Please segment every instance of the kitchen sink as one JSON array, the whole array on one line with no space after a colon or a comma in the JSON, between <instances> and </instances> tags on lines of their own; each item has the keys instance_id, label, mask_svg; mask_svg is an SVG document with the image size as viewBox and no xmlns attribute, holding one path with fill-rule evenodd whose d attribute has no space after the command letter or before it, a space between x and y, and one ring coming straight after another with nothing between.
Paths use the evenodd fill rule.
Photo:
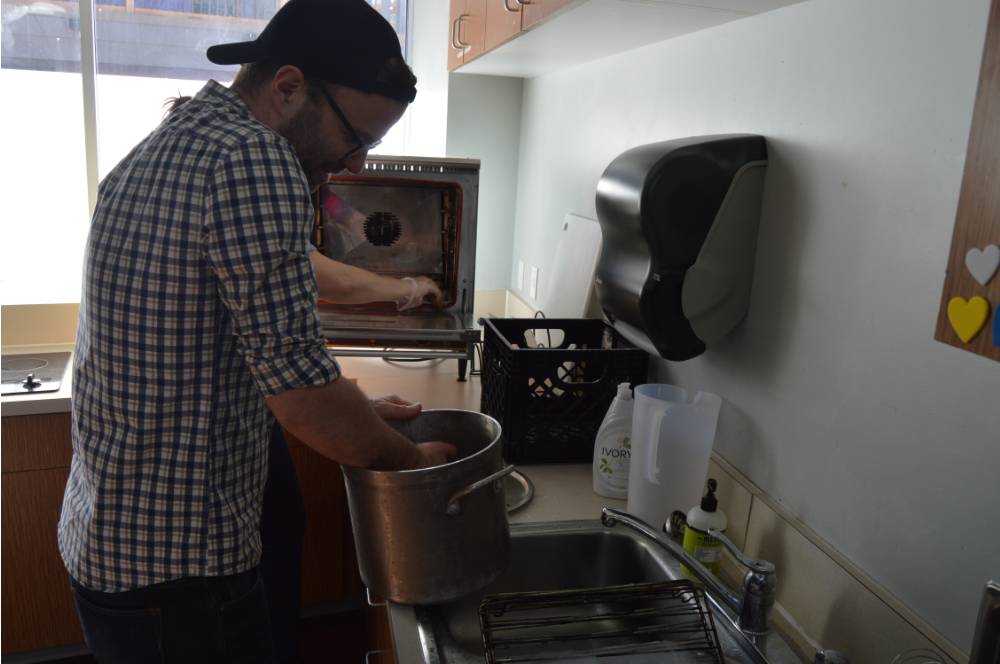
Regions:
<instances>
[{"instance_id":1,"label":"kitchen sink","mask_svg":"<svg viewBox=\"0 0 1000 664\"><path fill-rule=\"evenodd\" d=\"M510 564L502 575L483 590L443 604L418 607L391 604L389 608L399 664L464 664L485 662L478 610L483 597L494 593L592 588L626 584L684 579L678 564L665 549L627 528L605 528L598 520L516 524L511 526L512 543ZM724 606L709 600L725 661L731 664L802 663L779 635L773 632L756 646L735 627L733 614ZM669 662L698 662L707 660L675 655ZM613 657L614 662L626 660Z\"/></svg>"}]
</instances>

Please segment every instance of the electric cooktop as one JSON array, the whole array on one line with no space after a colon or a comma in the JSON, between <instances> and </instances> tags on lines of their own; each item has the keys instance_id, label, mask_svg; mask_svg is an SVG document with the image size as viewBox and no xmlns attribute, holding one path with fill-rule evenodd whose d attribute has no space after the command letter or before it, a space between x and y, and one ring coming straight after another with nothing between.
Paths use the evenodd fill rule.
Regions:
<instances>
[{"instance_id":1,"label":"electric cooktop","mask_svg":"<svg viewBox=\"0 0 1000 664\"><path fill-rule=\"evenodd\" d=\"M59 389L68 366L71 353L67 352L58 353L35 353L4 356L0 362L2 366L2 379L0 379L0 394L7 395L53 392Z\"/></svg>"}]
</instances>

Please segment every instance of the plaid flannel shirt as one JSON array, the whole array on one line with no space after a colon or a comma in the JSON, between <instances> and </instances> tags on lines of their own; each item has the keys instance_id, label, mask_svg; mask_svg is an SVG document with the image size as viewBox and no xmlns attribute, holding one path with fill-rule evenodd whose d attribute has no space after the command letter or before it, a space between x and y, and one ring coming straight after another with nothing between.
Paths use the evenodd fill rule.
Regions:
<instances>
[{"instance_id":1,"label":"plaid flannel shirt","mask_svg":"<svg viewBox=\"0 0 1000 664\"><path fill-rule=\"evenodd\" d=\"M316 284L307 249L313 214L307 182L290 143L256 120L238 94L211 80L193 99L171 114L103 180L88 240L72 381L72 461L58 529L59 549L69 573L85 587L113 593L182 577L227 575L257 566L261 551L259 525L272 419L263 398L289 389L326 384L339 376L339 367L326 350L316 310Z\"/></svg>"}]
</instances>

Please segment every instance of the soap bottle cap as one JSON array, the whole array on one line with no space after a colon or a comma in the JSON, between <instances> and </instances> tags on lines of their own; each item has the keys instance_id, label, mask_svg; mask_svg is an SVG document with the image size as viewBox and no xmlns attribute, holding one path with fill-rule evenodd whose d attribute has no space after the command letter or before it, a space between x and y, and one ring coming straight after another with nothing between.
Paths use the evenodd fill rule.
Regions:
<instances>
[{"instance_id":1,"label":"soap bottle cap","mask_svg":"<svg viewBox=\"0 0 1000 664\"><path fill-rule=\"evenodd\" d=\"M717 486L717 480L713 479L708 479L707 484L707 493L701 500L701 509L707 512L716 512L718 503L715 493Z\"/></svg>"},{"instance_id":2,"label":"soap bottle cap","mask_svg":"<svg viewBox=\"0 0 1000 664\"><path fill-rule=\"evenodd\" d=\"M633 397L630 383L624 382L618 385L617 392L617 398L621 400L632 400Z\"/></svg>"}]
</instances>

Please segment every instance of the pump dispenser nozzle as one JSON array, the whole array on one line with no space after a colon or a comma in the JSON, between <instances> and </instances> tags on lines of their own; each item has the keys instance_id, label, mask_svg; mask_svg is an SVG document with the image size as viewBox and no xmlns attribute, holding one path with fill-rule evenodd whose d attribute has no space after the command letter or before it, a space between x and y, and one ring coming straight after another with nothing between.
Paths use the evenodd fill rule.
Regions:
<instances>
[{"instance_id":1,"label":"pump dispenser nozzle","mask_svg":"<svg viewBox=\"0 0 1000 664\"><path fill-rule=\"evenodd\" d=\"M717 480L713 478L707 479L707 494L702 497L700 507L707 512L714 512L717 510L718 502L714 492L717 490Z\"/></svg>"}]
</instances>

